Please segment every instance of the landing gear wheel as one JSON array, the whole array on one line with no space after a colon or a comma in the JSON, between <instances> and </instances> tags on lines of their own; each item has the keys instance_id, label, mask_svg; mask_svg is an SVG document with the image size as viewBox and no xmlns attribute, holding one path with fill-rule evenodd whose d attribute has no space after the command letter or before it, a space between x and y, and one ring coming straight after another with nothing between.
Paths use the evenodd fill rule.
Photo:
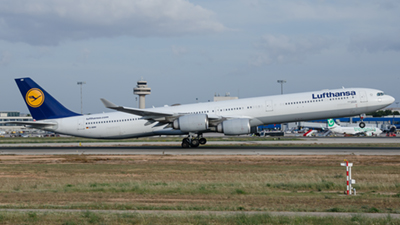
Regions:
<instances>
[{"instance_id":1,"label":"landing gear wheel","mask_svg":"<svg viewBox=\"0 0 400 225\"><path fill-rule=\"evenodd\" d=\"M364 128L365 127L365 123L364 122L360 122L359 125L360 128Z\"/></svg>"},{"instance_id":2,"label":"landing gear wheel","mask_svg":"<svg viewBox=\"0 0 400 225\"><path fill-rule=\"evenodd\" d=\"M207 141L206 138L200 138L199 141L200 144L202 145L206 144Z\"/></svg>"},{"instance_id":3,"label":"landing gear wheel","mask_svg":"<svg viewBox=\"0 0 400 225\"><path fill-rule=\"evenodd\" d=\"M194 133L189 133L188 137L184 138L183 138L181 146L183 147L181 148L187 148L191 147L195 148L202 144L202 145L206 143L207 141L206 139L202 137L202 134L198 134L195 136L196 134Z\"/></svg>"},{"instance_id":4,"label":"landing gear wheel","mask_svg":"<svg viewBox=\"0 0 400 225\"><path fill-rule=\"evenodd\" d=\"M198 147L199 145L200 144L198 139L192 139L191 143L191 147Z\"/></svg>"},{"instance_id":5,"label":"landing gear wheel","mask_svg":"<svg viewBox=\"0 0 400 225\"><path fill-rule=\"evenodd\" d=\"M184 148L189 148L190 146L189 142L185 141L183 141L181 145L183 149Z\"/></svg>"}]
</instances>

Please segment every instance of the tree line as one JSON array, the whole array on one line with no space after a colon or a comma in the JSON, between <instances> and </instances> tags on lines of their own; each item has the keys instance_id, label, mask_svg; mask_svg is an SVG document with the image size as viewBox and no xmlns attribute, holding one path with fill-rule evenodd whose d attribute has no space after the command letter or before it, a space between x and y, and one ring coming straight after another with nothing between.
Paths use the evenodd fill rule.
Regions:
<instances>
[{"instance_id":1,"label":"tree line","mask_svg":"<svg viewBox=\"0 0 400 225\"><path fill-rule=\"evenodd\" d=\"M381 110L371 113L366 114L369 116L377 117L381 117L393 115L400 115L399 111L385 110Z\"/></svg>"}]
</instances>

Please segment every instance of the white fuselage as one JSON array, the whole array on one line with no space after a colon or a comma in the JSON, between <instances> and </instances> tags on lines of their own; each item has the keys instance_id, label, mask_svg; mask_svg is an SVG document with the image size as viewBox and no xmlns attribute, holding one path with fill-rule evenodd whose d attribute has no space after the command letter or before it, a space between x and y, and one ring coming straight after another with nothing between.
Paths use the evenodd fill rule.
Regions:
<instances>
[{"instance_id":1,"label":"white fuselage","mask_svg":"<svg viewBox=\"0 0 400 225\"><path fill-rule=\"evenodd\" d=\"M206 114L210 117L239 118L249 118L251 127L266 124L279 123L341 117L357 115L378 110L389 105L395 101L393 97L386 95L378 95L381 91L373 89L357 88L348 88L346 89L340 89L291 94L280 95L215 102L200 103L175 106L161 107L149 109L154 112L184 114ZM57 126L45 128L45 130L76 136L94 138L126 138L159 135L173 135L184 134L179 130L174 130L166 125L158 126L139 116L121 112L115 112L111 113L107 113L77 116L59 119L45 120L43 121L56 123Z\"/></svg>"},{"instance_id":2,"label":"white fuselage","mask_svg":"<svg viewBox=\"0 0 400 225\"><path fill-rule=\"evenodd\" d=\"M374 127L363 127L365 128L357 127L347 127L335 126L337 127L329 128L333 133L339 134L343 134L354 135L364 134L367 136L373 136L373 135L377 136L381 134L382 132L383 131L378 128Z\"/></svg>"}]
</instances>

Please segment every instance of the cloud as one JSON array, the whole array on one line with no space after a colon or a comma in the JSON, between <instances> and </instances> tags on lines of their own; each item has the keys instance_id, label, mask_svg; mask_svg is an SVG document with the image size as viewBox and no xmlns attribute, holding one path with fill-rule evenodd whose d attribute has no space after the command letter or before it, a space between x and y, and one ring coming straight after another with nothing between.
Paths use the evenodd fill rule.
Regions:
<instances>
[{"instance_id":1,"label":"cloud","mask_svg":"<svg viewBox=\"0 0 400 225\"><path fill-rule=\"evenodd\" d=\"M321 53L325 49L327 49L335 42L327 38L319 37L303 37L291 38L284 35L264 35L254 45L258 52L255 56L253 56L250 62L251 65L259 66L265 64L269 65L270 64L293 63L300 63L304 61L307 56Z\"/></svg>"},{"instance_id":2,"label":"cloud","mask_svg":"<svg viewBox=\"0 0 400 225\"><path fill-rule=\"evenodd\" d=\"M172 46L172 51L174 55L180 56L185 54L189 52L188 51L187 48L180 46L174 46L176 45Z\"/></svg>"},{"instance_id":3,"label":"cloud","mask_svg":"<svg viewBox=\"0 0 400 225\"><path fill-rule=\"evenodd\" d=\"M379 35L369 35L371 36L365 35L359 35L351 38L348 48L349 51L354 52L360 53L365 51L371 53L383 52L390 51L400 51L400 33L396 34L392 35L388 34L384 35L383 34Z\"/></svg>"},{"instance_id":4,"label":"cloud","mask_svg":"<svg viewBox=\"0 0 400 225\"><path fill-rule=\"evenodd\" d=\"M87 48L82 48L84 49L81 49L79 57L77 59L77 63L86 63L88 60L91 53L91 50Z\"/></svg>"},{"instance_id":5,"label":"cloud","mask_svg":"<svg viewBox=\"0 0 400 225\"><path fill-rule=\"evenodd\" d=\"M56 45L63 41L70 40L78 40L91 38L124 36L145 37L158 37L205 34L225 31L224 25L215 20L213 12L202 7L183 0L89 0L82 1L78 0L59 1L51 0L3 0L0 6L0 39L15 42L23 42L35 45Z\"/></svg>"},{"instance_id":6,"label":"cloud","mask_svg":"<svg viewBox=\"0 0 400 225\"><path fill-rule=\"evenodd\" d=\"M2 53L1 51L0 58L0 66L4 66L9 64L11 60L11 54L7 51L3 51Z\"/></svg>"},{"instance_id":7,"label":"cloud","mask_svg":"<svg viewBox=\"0 0 400 225\"><path fill-rule=\"evenodd\" d=\"M383 0L379 1L375 4L378 4L380 8L387 10L396 10L400 5L399 1L397 0Z\"/></svg>"},{"instance_id":8,"label":"cloud","mask_svg":"<svg viewBox=\"0 0 400 225\"><path fill-rule=\"evenodd\" d=\"M344 35L351 35L358 32L362 32L370 30L381 29L384 27L389 30L398 28L398 22L400 19L400 1L396 0L375 0L355 1L339 0L333 1L317 0L288 0L282 1L241 0L243 3L233 9L237 11L252 12L251 16L247 13L243 13L236 15L241 19L236 21L245 25L260 23L271 29L267 32L276 33L274 29L283 34L304 33L306 32L315 34L317 33L335 36ZM289 30L284 28L290 27Z\"/></svg>"}]
</instances>

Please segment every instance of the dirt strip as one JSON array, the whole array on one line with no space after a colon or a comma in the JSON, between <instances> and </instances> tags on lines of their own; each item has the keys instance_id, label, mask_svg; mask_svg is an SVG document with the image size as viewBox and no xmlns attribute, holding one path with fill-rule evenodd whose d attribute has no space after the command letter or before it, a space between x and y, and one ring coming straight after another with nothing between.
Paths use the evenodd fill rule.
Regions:
<instances>
[{"instance_id":1,"label":"dirt strip","mask_svg":"<svg viewBox=\"0 0 400 225\"><path fill-rule=\"evenodd\" d=\"M0 209L0 212L18 212L22 213L29 212L37 212L46 213L50 212L63 213L81 213L85 212L100 213L104 213L123 214L127 213L148 214L160 214L183 215L220 215L218 216L229 215L244 214L249 215L260 214L264 214L266 213L272 216L287 216L291 217L298 216L328 217L348 217L359 216L371 218L384 218L390 216L391 218L398 219L400 218L400 214L373 213L356 213L334 212L275 212L253 211L187 211L165 210L90 210L68 209Z\"/></svg>"}]
</instances>

